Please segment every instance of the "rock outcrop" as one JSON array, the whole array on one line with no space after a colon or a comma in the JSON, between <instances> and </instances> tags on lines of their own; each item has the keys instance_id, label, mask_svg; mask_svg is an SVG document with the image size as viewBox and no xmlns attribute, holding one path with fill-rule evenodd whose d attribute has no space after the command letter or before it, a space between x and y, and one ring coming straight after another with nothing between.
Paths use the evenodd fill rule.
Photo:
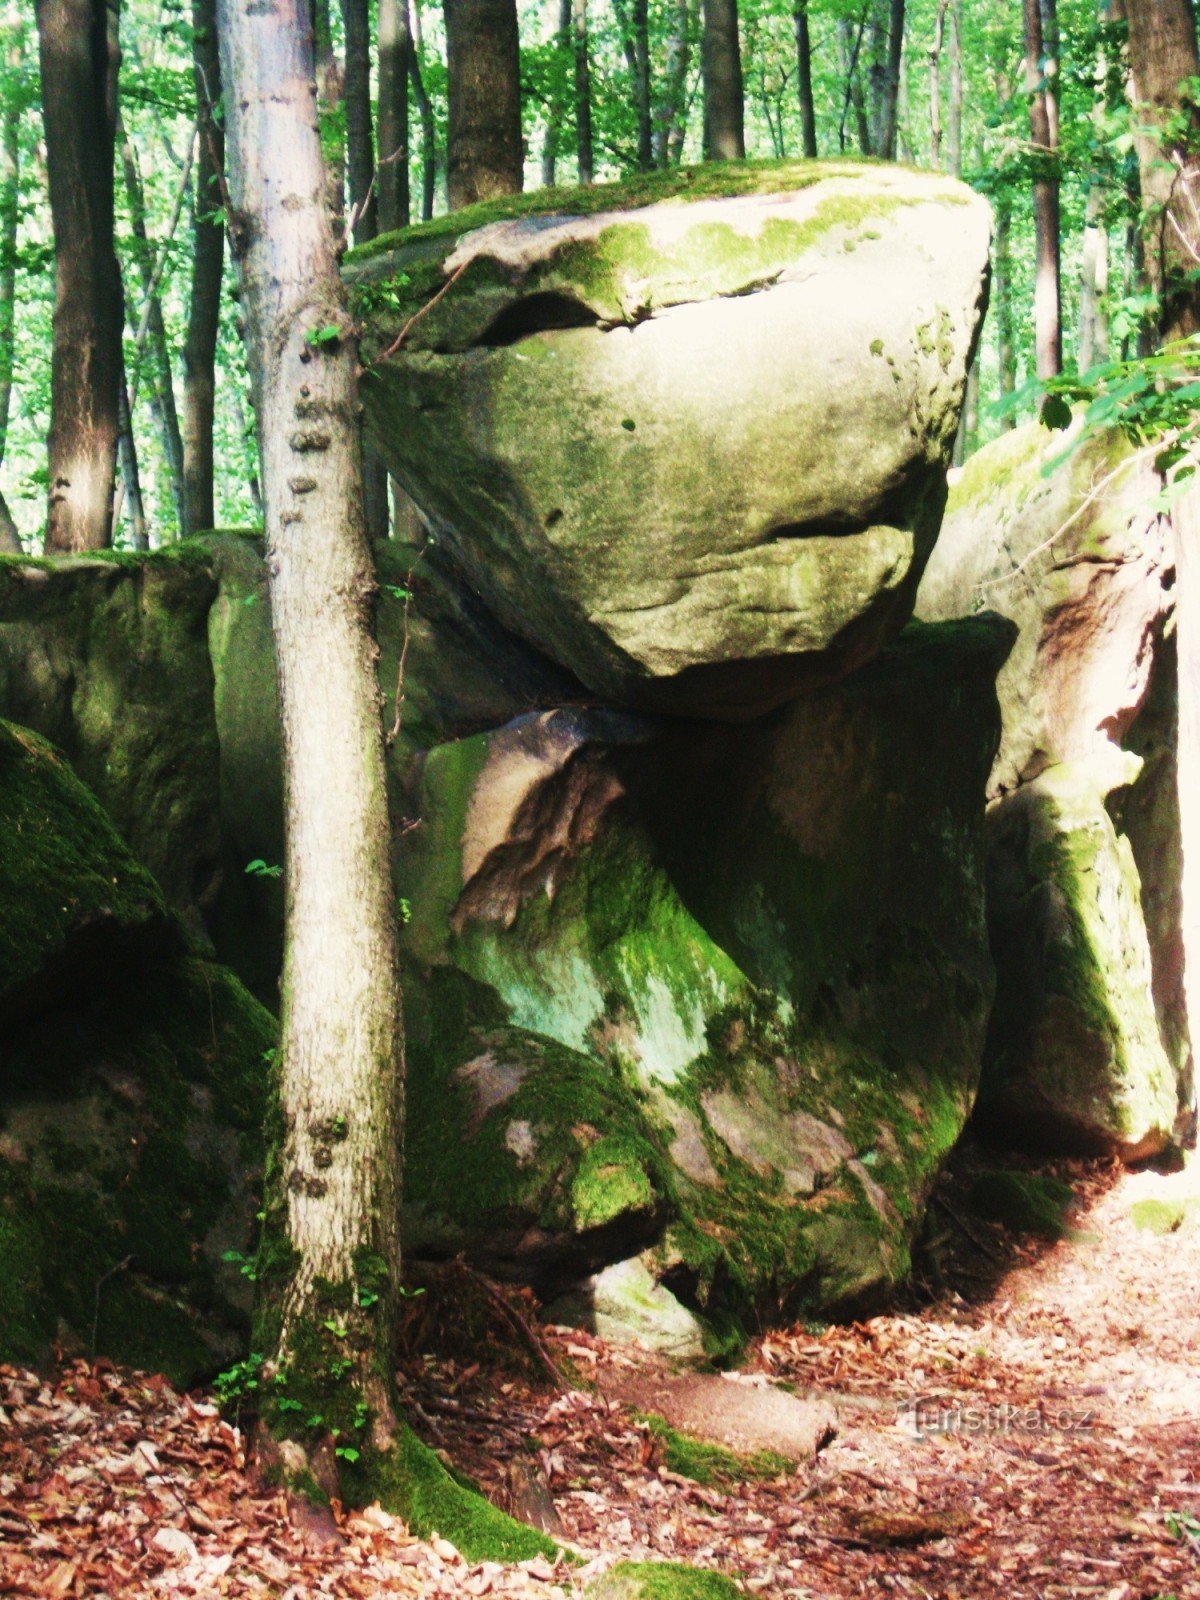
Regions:
<instances>
[{"instance_id":1,"label":"rock outcrop","mask_svg":"<svg viewBox=\"0 0 1200 1600\"><path fill-rule=\"evenodd\" d=\"M789 163L660 175L656 182L530 197L533 204L475 207L351 255L349 275L376 359L364 390L374 451L410 494L496 616L606 699L647 709L739 718L783 702L812 676L830 677L868 659L904 623L942 514L945 465L982 307L990 222L987 205L954 181L889 166Z\"/></svg>"},{"instance_id":2,"label":"rock outcrop","mask_svg":"<svg viewBox=\"0 0 1200 1600\"><path fill-rule=\"evenodd\" d=\"M227 970L194 955L155 882L124 846L107 816L54 749L26 730L0 722L0 1133L0 1359L36 1361L55 1343L159 1368L184 1383L219 1368L241 1350L247 1328L248 1284L224 1253L249 1247L262 1152L260 1127L273 1022Z\"/></svg>"},{"instance_id":3,"label":"rock outcrop","mask_svg":"<svg viewBox=\"0 0 1200 1600\"><path fill-rule=\"evenodd\" d=\"M973 456L952 488L944 528L920 589L919 610L929 619L968 615L984 604L1010 617L1018 626L1017 641L998 681L1004 731L989 785L989 922L997 973L996 995L979 1111L1009 1139L1069 1149L1113 1150L1132 1160L1163 1148L1191 1094L1178 912L1179 852L1173 757L1174 655L1169 636L1174 575L1166 522L1152 508L1159 486L1149 465L1118 436L1066 437L1031 423Z\"/></svg>"}]
</instances>

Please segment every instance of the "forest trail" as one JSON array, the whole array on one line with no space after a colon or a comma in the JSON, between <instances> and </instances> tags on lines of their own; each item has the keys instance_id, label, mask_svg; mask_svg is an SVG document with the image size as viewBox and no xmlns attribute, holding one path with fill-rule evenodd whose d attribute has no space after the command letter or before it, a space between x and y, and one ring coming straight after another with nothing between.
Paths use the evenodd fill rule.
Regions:
<instances>
[{"instance_id":1,"label":"forest trail","mask_svg":"<svg viewBox=\"0 0 1200 1600\"><path fill-rule=\"evenodd\" d=\"M565 1393L494 1366L414 1353L402 1368L405 1400L418 1427L503 1502L531 1475L550 1491L567 1537L588 1560L581 1570L539 1561L512 1568L464 1562L447 1543L419 1543L382 1512L345 1517L343 1547L324 1552L287 1524L280 1495L254 1487L245 1470L243 1438L204 1396L178 1396L168 1384L77 1361L45 1379L0 1367L0 1593L44 1597L185 1595L286 1600L501 1594L564 1600L616 1558L686 1560L741 1575L748 1593L815 1600L894 1593L933 1600L1200 1597L1200 1163L1171 1174L1123 1173L1099 1164L1057 1165L1077 1193L1068 1236L1051 1243L975 1220L964 1207L976 1174L968 1153L940 1186L936 1207L954 1230L943 1248L944 1293L930 1304L845 1327L770 1333L754 1344L745 1379L707 1379L739 1392L767 1379L835 1413L837 1432L816 1457L787 1472L769 1455L743 1460L696 1448L644 1413L678 1414L664 1383L696 1396L695 1377L672 1379L587 1335L549 1329L546 1344L579 1382ZM636 1391L637 1412L613 1398Z\"/></svg>"}]
</instances>

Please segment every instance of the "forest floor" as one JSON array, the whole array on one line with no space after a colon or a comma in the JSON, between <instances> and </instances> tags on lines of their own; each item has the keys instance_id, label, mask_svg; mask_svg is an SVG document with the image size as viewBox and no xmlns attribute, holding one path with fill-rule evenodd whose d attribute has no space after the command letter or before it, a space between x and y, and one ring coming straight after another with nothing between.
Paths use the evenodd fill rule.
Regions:
<instances>
[{"instance_id":1,"label":"forest floor","mask_svg":"<svg viewBox=\"0 0 1200 1600\"><path fill-rule=\"evenodd\" d=\"M462 1360L424 1348L437 1332L437 1291L415 1302L401 1389L414 1424L503 1504L549 1503L585 1563L468 1564L444 1541L420 1542L378 1509L342 1517L340 1548L318 1547L288 1522L282 1496L256 1486L246 1467L244 1437L204 1394L179 1395L163 1380L78 1361L41 1376L0 1367L0 1594L140 1600L161 1595L296 1600L492 1594L570 1600L591 1575L621 1559L689 1561L737 1575L748 1594L828 1600L885 1593L939 1600L1001 1595L1008 1599L1200 1600L1200 1160L1174 1174L1126 1173L1099 1164L1056 1165L1076 1193L1067 1234L1053 1242L985 1221L966 1209L981 1158L965 1151L940 1185L934 1212L946 1221L934 1293L895 1312L845 1327L768 1333L754 1343L741 1375L708 1381L744 1389L771 1383L833 1412L835 1434L791 1469L776 1459L699 1451L616 1397L647 1390L670 1412L674 1376L586 1335L543 1329L538 1336L572 1381L558 1386L511 1361L519 1310Z\"/></svg>"}]
</instances>

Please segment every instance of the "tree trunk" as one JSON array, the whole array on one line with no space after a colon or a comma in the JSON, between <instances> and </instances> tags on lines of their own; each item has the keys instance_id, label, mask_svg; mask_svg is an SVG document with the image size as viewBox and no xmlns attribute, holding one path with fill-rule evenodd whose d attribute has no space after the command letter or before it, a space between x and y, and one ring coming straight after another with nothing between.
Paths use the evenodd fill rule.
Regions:
<instances>
[{"instance_id":1,"label":"tree trunk","mask_svg":"<svg viewBox=\"0 0 1200 1600\"><path fill-rule=\"evenodd\" d=\"M15 336L15 298L20 189L20 151L18 103L10 95L0 111L0 466L5 456L14 370ZM0 494L0 552L21 553L22 546L6 502ZM13 48L18 60L23 44L23 28L17 35Z\"/></svg>"},{"instance_id":2,"label":"tree trunk","mask_svg":"<svg viewBox=\"0 0 1200 1600\"><path fill-rule=\"evenodd\" d=\"M653 133L649 55L649 25L648 0L632 0L632 14L635 69L635 100L637 119L637 162L639 171L649 171L653 166Z\"/></svg>"},{"instance_id":3,"label":"tree trunk","mask_svg":"<svg viewBox=\"0 0 1200 1600\"><path fill-rule=\"evenodd\" d=\"M557 15L554 39L554 70L547 113L543 146L541 179L543 187L554 187L557 176L557 161L564 119L566 63L573 60L572 31L572 0L554 0Z\"/></svg>"},{"instance_id":4,"label":"tree trunk","mask_svg":"<svg viewBox=\"0 0 1200 1600\"><path fill-rule=\"evenodd\" d=\"M449 206L454 210L480 200L521 192L523 182L523 149L521 119L518 22L515 0L444 0L447 53L448 130L447 139L447 175Z\"/></svg>"},{"instance_id":5,"label":"tree trunk","mask_svg":"<svg viewBox=\"0 0 1200 1600\"><path fill-rule=\"evenodd\" d=\"M879 152L884 159L894 160L896 156L898 116L904 38L905 0L890 0L887 54L881 105Z\"/></svg>"},{"instance_id":6,"label":"tree trunk","mask_svg":"<svg viewBox=\"0 0 1200 1600\"><path fill-rule=\"evenodd\" d=\"M1190 0L1126 0L1132 92L1139 113L1135 119L1145 232L1144 264L1151 286L1160 298L1160 330L1165 339L1181 338L1200 329L1200 288L1194 275L1200 266L1200 113L1191 97L1181 95L1180 85L1200 75L1195 18Z\"/></svg>"},{"instance_id":7,"label":"tree trunk","mask_svg":"<svg viewBox=\"0 0 1200 1600\"><path fill-rule=\"evenodd\" d=\"M345 45L345 96L349 193L354 243L360 244L376 237L375 150L372 123L371 75L371 32L368 0L341 0Z\"/></svg>"},{"instance_id":8,"label":"tree trunk","mask_svg":"<svg viewBox=\"0 0 1200 1600\"><path fill-rule=\"evenodd\" d=\"M951 11L951 42L948 110L946 136L947 169L956 176L961 176L963 168L963 117L964 95L963 28L962 0L953 0Z\"/></svg>"},{"instance_id":9,"label":"tree trunk","mask_svg":"<svg viewBox=\"0 0 1200 1600\"><path fill-rule=\"evenodd\" d=\"M280 1136L264 1226L276 1268L260 1276L259 1325L283 1394L302 1396L324 1420L310 1431L296 1413L267 1405L267 1425L301 1449L282 1455L284 1471L295 1478L300 1457L327 1491L339 1489L329 1434L347 1448L387 1452L397 1431L389 1375L399 1264L398 1212L402 1077L402 1031L382 733L370 617L374 588L362 504L354 333L338 271L336 242L327 210L303 0L218 0L230 178L258 402L265 499L269 590L279 675L285 763L287 908L278 1088ZM312 344L310 334L337 326L339 338ZM333 1382L328 1367L345 1362L345 1373Z\"/></svg>"},{"instance_id":10,"label":"tree trunk","mask_svg":"<svg viewBox=\"0 0 1200 1600\"><path fill-rule=\"evenodd\" d=\"M946 16L949 0L939 0L935 18L933 39L928 49L930 90L930 166L935 169L940 168L942 157L941 76L941 60L944 42Z\"/></svg>"},{"instance_id":11,"label":"tree trunk","mask_svg":"<svg viewBox=\"0 0 1200 1600\"><path fill-rule=\"evenodd\" d=\"M818 153L815 118L815 105L812 74L812 53L807 0L797 0L793 13L794 29L797 57L797 83L802 135L802 148L804 157L816 160Z\"/></svg>"},{"instance_id":12,"label":"tree trunk","mask_svg":"<svg viewBox=\"0 0 1200 1600\"><path fill-rule=\"evenodd\" d=\"M702 61L705 102L705 158L711 160L739 160L745 157L744 124L744 92L739 39L737 0L703 0L704 19Z\"/></svg>"},{"instance_id":13,"label":"tree trunk","mask_svg":"<svg viewBox=\"0 0 1200 1600\"><path fill-rule=\"evenodd\" d=\"M412 44L407 0L380 0L378 14L378 224L381 232L388 232L408 226L410 219L409 134L409 75Z\"/></svg>"},{"instance_id":14,"label":"tree trunk","mask_svg":"<svg viewBox=\"0 0 1200 1600\"><path fill-rule=\"evenodd\" d=\"M174 391L173 368L160 292L161 274L155 272L155 262L147 231L143 185L136 155L118 111L117 135L138 272L145 302L140 316L134 316L131 296L129 315L130 330L136 335L144 317L151 368L151 406L159 432L179 535L184 535L186 524L183 481L183 447Z\"/></svg>"},{"instance_id":15,"label":"tree trunk","mask_svg":"<svg viewBox=\"0 0 1200 1600\"><path fill-rule=\"evenodd\" d=\"M1031 136L1035 177L1033 182L1036 269L1035 292L1035 341L1037 378L1043 382L1060 374L1062 366L1059 189L1057 106L1054 88L1057 70L1056 54L1051 54L1054 32L1043 27L1043 9L1038 0L1023 0L1026 91L1029 96ZM1053 0L1049 0L1046 15L1052 16Z\"/></svg>"},{"instance_id":16,"label":"tree trunk","mask_svg":"<svg viewBox=\"0 0 1200 1600\"><path fill-rule=\"evenodd\" d=\"M345 197L345 172L346 156L343 115L344 83L342 70L334 48L330 14L330 0L311 0L311 21L320 123L325 160L326 202L338 232L343 228Z\"/></svg>"},{"instance_id":17,"label":"tree trunk","mask_svg":"<svg viewBox=\"0 0 1200 1600\"><path fill-rule=\"evenodd\" d=\"M852 107L855 113L857 137L861 153L868 156L873 153L871 134L858 71L865 26L865 15L856 31L850 19L840 18L837 25L845 88L838 138L840 151L845 149L845 124L848 111Z\"/></svg>"},{"instance_id":18,"label":"tree trunk","mask_svg":"<svg viewBox=\"0 0 1200 1600\"><path fill-rule=\"evenodd\" d=\"M420 61L421 51L421 23L420 0L413 0L412 22L413 26L413 47L410 54L410 82L417 105L422 134L422 221L432 220L436 194L437 178L437 157L436 124L432 102L425 83Z\"/></svg>"},{"instance_id":19,"label":"tree trunk","mask_svg":"<svg viewBox=\"0 0 1200 1600\"><path fill-rule=\"evenodd\" d=\"M691 0L674 0L671 14L672 20L666 46L666 57L662 96L659 105L654 135L656 166L665 167L672 162L676 145L682 147L684 134L683 127L691 43ZM575 0L576 9L586 8L586 0Z\"/></svg>"},{"instance_id":20,"label":"tree trunk","mask_svg":"<svg viewBox=\"0 0 1200 1600\"><path fill-rule=\"evenodd\" d=\"M992 300L995 318L999 392L1002 399L1012 395L1016 387L1016 359L1013 329L1011 241L1011 212L1008 196L998 195L995 210L995 230L993 252ZM1013 430L1017 425L1017 419L1011 410L1006 410L1001 421L1002 430Z\"/></svg>"},{"instance_id":21,"label":"tree trunk","mask_svg":"<svg viewBox=\"0 0 1200 1600\"><path fill-rule=\"evenodd\" d=\"M131 542L135 551L149 550L149 543L126 377L122 369L119 387L118 404L118 454L123 486L123 497L129 519ZM115 543L120 508L115 506L112 534Z\"/></svg>"},{"instance_id":22,"label":"tree trunk","mask_svg":"<svg viewBox=\"0 0 1200 1600\"><path fill-rule=\"evenodd\" d=\"M215 526L213 433L215 394L215 366L223 280L225 227L220 214L223 208L224 128L213 112L220 99L220 71L214 0L193 0L193 66L197 99L198 142L195 183L193 269L183 354L183 398L182 439L185 537Z\"/></svg>"},{"instance_id":23,"label":"tree trunk","mask_svg":"<svg viewBox=\"0 0 1200 1600\"><path fill-rule=\"evenodd\" d=\"M591 107L591 75L588 30L587 0L572 0L572 19L576 147L579 183L590 184L594 178L594 152Z\"/></svg>"},{"instance_id":24,"label":"tree trunk","mask_svg":"<svg viewBox=\"0 0 1200 1600\"><path fill-rule=\"evenodd\" d=\"M52 356L47 551L84 551L109 545L117 446L123 298L114 244L113 209L117 66L116 11L99 0L37 0L43 111L56 274Z\"/></svg>"},{"instance_id":25,"label":"tree trunk","mask_svg":"<svg viewBox=\"0 0 1200 1600\"><path fill-rule=\"evenodd\" d=\"M1108 273L1108 235L1104 220L1105 190L1099 178L1093 176L1087 195L1082 250L1078 338L1078 369L1084 373L1097 363L1108 358L1107 324L1104 310Z\"/></svg>"}]
</instances>

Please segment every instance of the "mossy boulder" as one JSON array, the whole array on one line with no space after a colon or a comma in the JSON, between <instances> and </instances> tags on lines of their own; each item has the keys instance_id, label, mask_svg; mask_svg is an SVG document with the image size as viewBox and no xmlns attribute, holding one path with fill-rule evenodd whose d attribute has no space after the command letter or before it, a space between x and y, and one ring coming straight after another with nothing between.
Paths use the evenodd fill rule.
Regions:
<instances>
[{"instance_id":1,"label":"mossy boulder","mask_svg":"<svg viewBox=\"0 0 1200 1600\"><path fill-rule=\"evenodd\" d=\"M1117 433L1080 438L1078 422L1064 435L1035 423L1007 434L972 457L951 488L943 530L920 587L918 613L934 620L969 614L986 605L1017 624L1017 641L998 681L1004 731L989 785L989 920L999 980L979 1106L1006 1138L1044 1148L1107 1150L1135 1159L1161 1149L1192 1109L1191 1053L1183 998L1179 826L1175 787L1175 661L1171 628L1174 576L1168 526L1153 507L1159 487L1151 466Z\"/></svg>"},{"instance_id":2,"label":"mossy boulder","mask_svg":"<svg viewBox=\"0 0 1200 1600\"><path fill-rule=\"evenodd\" d=\"M713 169L466 210L352 253L346 271L367 336L366 425L375 452L412 497L498 620L615 704L740 719L788 699L804 681L833 676L869 658L905 621L941 518L946 464L983 300L989 228L987 205L954 181L889 165L775 163Z\"/></svg>"},{"instance_id":3,"label":"mossy boulder","mask_svg":"<svg viewBox=\"0 0 1200 1600\"><path fill-rule=\"evenodd\" d=\"M204 548L189 544L148 556L67 557L44 560L0 556L0 714L51 739L103 805L136 858L152 873L172 907L198 932L220 884L221 846L218 800L219 753L213 711L213 682L207 647L207 619L217 586Z\"/></svg>"},{"instance_id":4,"label":"mossy boulder","mask_svg":"<svg viewBox=\"0 0 1200 1600\"><path fill-rule=\"evenodd\" d=\"M586 1591L587 1600L737 1600L743 1592L732 1579L720 1573L676 1563L660 1562L622 1562L589 1585Z\"/></svg>"},{"instance_id":5,"label":"mossy boulder","mask_svg":"<svg viewBox=\"0 0 1200 1600\"><path fill-rule=\"evenodd\" d=\"M5 1028L0 1039L0 1359L37 1361L57 1342L159 1369L184 1383L223 1364L246 1336L249 1285L224 1255L249 1244L261 1150L259 1130L265 1053L273 1042L274 1023L227 970L192 954L158 887L125 847L103 809L72 774L63 757L28 731L0 723L0 944Z\"/></svg>"},{"instance_id":6,"label":"mossy boulder","mask_svg":"<svg viewBox=\"0 0 1200 1600\"><path fill-rule=\"evenodd\" d=\"M498 1273L532 1280L544 1295L570 1288L573 1276L622 1259L706 1318L713 1339L751 1310L848 1309L877 1299L902 1278L928 1186L971 1109L992 984L984 927L982 789L999 729L991 681L1008 641L1005 627L985 619L944 629L915 629L873 666L752 728L681 726L609 712L558 709L429 750L400 860L400 889L407 906L410 1095L406 1164L406 1229L419 1250L466 1251ZM573 1297L594 1313L601 1274L580 1281Z\"/></svg>"}]
</instances>

